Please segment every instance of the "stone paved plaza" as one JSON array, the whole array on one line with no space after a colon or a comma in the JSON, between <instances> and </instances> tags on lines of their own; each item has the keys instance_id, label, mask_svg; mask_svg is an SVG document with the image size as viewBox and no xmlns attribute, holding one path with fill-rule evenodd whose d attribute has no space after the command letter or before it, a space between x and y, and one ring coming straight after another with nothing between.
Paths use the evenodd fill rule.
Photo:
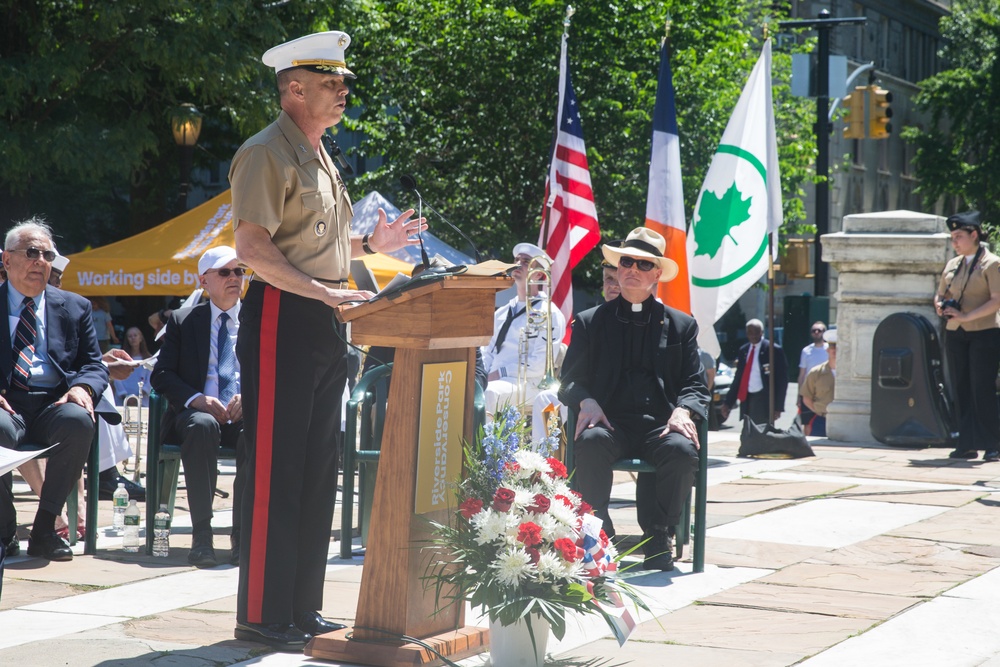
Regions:
<instances>
[{"instance_id":1,"label":"stone paved plaza","mask_svg":"<svg viewBox=\"0 0 1000 667\"><path fill-rule=\"evenodd\" d=\"M1000 666L1000 463L949 460L944 449L912 450L814 440L815 458L791 461L737 459L738 429L710 433L710 454L706 572L691 574L690 548L674 573L633 573L628 579L644 593L655 616L644 616L630 640L620 649L600 618L572 619L563 642L548 642L552 663L561 665L810 666ZM71 563L51 563L22 555L8 561L0 607L0 665L330 665L233 639L237 569L227 565L203 571L187 566L190 526L181 489L169 559L123 553L120 538L103 528L95 557L76 556ZM350 624L354 617L364 559L357 537L355 558L339 560L340 533L332 533L323 615ZM616 477L614 518L619 534L636 533L633 481L624 472ZM221 561L228 553L229 500L216 499L216 545ZM17 484L19 518L32 517L35 505L25 485ZM110 502L102 502L101 526L111 524ZM223 467L223 485L231 487L234 469ZM471 666L487 663L483 655L461 663ZM470 611L466 622L486 625Z\"/></svg>"}]
</instances>

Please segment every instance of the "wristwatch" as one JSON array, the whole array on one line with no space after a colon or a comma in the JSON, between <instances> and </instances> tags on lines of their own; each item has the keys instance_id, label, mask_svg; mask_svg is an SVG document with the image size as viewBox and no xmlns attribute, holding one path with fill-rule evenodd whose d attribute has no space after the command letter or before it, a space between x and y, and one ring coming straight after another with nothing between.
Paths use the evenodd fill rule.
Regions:
<instances>
[{"instance_id":1,"label":"wristwatch","mask_svg":"<svg viewBox=\"0 0 1000 667\"><path fill-rule=\"evenodd\" d=\"M366 233L362 239L362 247L365 253L370 255L378 253L370 247L370 239L372 235L371 233Z\"/></svg>"}]
</instances>

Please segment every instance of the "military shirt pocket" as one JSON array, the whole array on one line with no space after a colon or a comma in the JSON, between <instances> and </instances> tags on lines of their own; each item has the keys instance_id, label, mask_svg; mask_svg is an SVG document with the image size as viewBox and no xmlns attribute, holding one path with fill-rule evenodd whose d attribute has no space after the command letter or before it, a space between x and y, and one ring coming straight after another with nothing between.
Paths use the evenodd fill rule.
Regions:
<instances>
[{"instance_id":1,"label":"military shirt pocket","mask_svg":"<svg viewBox=\"0 0 1000 667\"><path fill-rule=\"evenodd\" d=\"M304 240L315 240L319 237L325 236L329 230L335 207L334 193L329 191L314 191L301 194L303 210L303 219L299 237Z\"/></svg>"}]
</instances>

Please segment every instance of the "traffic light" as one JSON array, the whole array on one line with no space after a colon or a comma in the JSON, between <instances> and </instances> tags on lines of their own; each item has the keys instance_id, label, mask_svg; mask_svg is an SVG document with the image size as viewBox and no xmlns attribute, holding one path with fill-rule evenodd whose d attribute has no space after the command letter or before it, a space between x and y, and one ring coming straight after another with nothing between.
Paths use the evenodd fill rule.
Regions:
<instances>
[{"instance_id":1,"label":"traffic light","mask_svg":"<svg viewBox=\"0 0 1000 667\"><path fill-rule=\"evenodd\" d=\"M892 93L875 85L870 85L869 92L868 131L869 138L876 139L883 139L888 138L892 131L891 118L893 113L890 105L893 99Z\"/></svg>"},{"instance_id":2,"label":"traffic light","mask_svg":"<svg viewBox=\"0 0 1000 667\"><path fill-rule=\"evenodd\" d=\"M846 125L843 131L843 137L850 139L865 139L865 99L868 88L859 85L854 91L843 98L843 104L846 111L844 118Z\"/></svg>"}]
</instances>

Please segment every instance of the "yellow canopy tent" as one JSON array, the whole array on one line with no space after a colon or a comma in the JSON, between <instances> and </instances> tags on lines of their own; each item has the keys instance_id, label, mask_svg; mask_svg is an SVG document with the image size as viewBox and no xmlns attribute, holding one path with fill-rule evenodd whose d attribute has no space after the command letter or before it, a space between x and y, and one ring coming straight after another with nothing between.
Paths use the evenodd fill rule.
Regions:
<instances>
[{"instance_id":1,"label":"yellow canopy tent","mask_svg":"<svg viewBox=\"0 0 1000 667\"><path fill-rule=\"evenodd\" d=\"M63 289L86 296L185 296L197 286L197 261L206 249L219 245L233 245L232 210L231 191L227 191L187 212L154 228L120 241L84 252L68 255L70 263L63 277ZM366 255L363 260L383 287L398 273L409 275L411 265L386 255Z\"/></svg>"}]
</instances>

